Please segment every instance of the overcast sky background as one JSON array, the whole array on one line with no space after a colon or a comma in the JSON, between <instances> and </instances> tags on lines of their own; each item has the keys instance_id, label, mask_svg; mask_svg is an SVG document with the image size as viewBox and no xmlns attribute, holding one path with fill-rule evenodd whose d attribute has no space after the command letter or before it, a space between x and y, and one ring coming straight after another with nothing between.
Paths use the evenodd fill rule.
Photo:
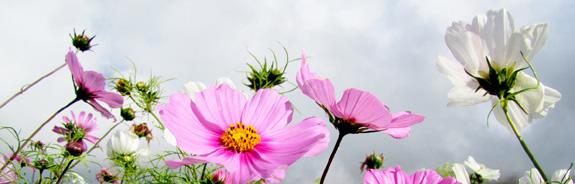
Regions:
<instances>
[{"instance_id":1,"label":"overcast sky background","mask_svg":"<svg viewBox=\"0 0 575 184\"><path fill-rule=\"evenodd\" d=\"M248 51L260 56L271 56L268 49L281 50L280 43L288 48L293 59L303 50L310 56L311 69L334 82L338 96L347 88L354 87L373 92L394 111L409 110L427 116L423 123L413 127L411 136L399 141L383 134L355 135L345 137L328 176L327 183L360 183L363 176L359 171L360 163L366 154L377 152L385 154L385 167L399 165L410 172L423 168L435 168L446 162L463 162L469 154L489 167L501 169L502 179L517 177L530 168L531 164L513 135L492 119L488 127L485 119L490 108L488 104L462 108L447 108L447 93L452 86L446 77L437 71L435 64L437 55L453 58L443 40L444 32L452 21L463 20L469 22L476 15L491 9L508 8L513 16L517 27L532 23L549 22L550 34L545 46L535 58L534 64L545 84L562 92L562 98L546 118L537 120L535 124L522 133L548 174L565 167L575 160L575 125L569 115L575 111L574 85L575 52L573 48L575 28L575 0L519 0L511 1L489 0L465 1L452 0L420 1L416 0L360 1L333 0L329 1L302 0L284 1L257 0L253 1L117 1L113 0L93 1L4 1L0 2L0 101L7 98L21 87L63 63L65 54L70 44L69 33L86 29L89 34L96 34L94 52L83 53L79 56L84 68L102 72L109 77L115 76L114 67L126 75L131 69L131 61L137 65L140 79L152 74L174 79L164 84L165 95L179 91L186 82L195 80L212 83L221 76L231 77L237 84L245 81L246 63L253 63ZM26 136L43 120L74 97L68 69L64 69L44 81L0 110L0 125L17 127ZM320 176L331 148L319 157L301 159L289 169L285 183L310 183ZM295 123L309 116L325 117L322 111L298 90L287 95L299 111L295 115ZM92 165L90 169L79 167L75 169L93 182L98 167ZM37 137L47 141L56 139L49 129L61 121L54 121ZM113 124L99 116L100 135ZM295 72L299 65L294 63L288 70L288 78L295 83ZM79 103L70 108L74 110L91 110L87 104ZM329 125L332 135L331 147L335 141L335 130ZM160 138L150 146L164 144ZM5 137L7 132L1 132L0 136ZM6 147L0 147L0 151L5 152Z\"/></svg>"}]
</instances>

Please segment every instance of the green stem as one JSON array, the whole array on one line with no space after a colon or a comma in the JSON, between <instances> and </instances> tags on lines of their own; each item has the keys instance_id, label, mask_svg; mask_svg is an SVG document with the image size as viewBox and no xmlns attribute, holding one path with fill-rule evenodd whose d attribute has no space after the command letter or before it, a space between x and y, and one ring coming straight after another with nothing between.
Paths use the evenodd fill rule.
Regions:
<instances>
[{"instance_id":1,"label":"green stem","mask_svg":"<svg viewBox=\"0 0 575 184\"><path fill-rule=\"evenodd\" d=\"M62 179L67 171L68 171L71 165L74 160L75 159L70 159L70 160L67 165L59 176L57 181L56 184L60 184Z\"/></svg>"},{"instance_id":2,"label":"green stem","mask_svg":"<svg viewBox=\"0 0 575 184\"><path fill-rule=\"evenodd\" d=\"M511 127L516 137L520 143L523 149L528 156L532 163L538 171L546 183L549 183L549 180L546 175L543 169L538 162L526 143L520 133L517 129L513 121L510 116L509 112L508 111L507 105L503 105L502 108Z\"/></svg>"},{"instance_id":3,"label":"green stem","mask_svg":"<svg viewBox=\"0 0 575 184\"><path fill-rule=\"evenodd\" d=\"M66 63L63 64L59 66L55 69L42 76L33 82L29 84L26 85L19 90L21 91L19 91L14 94L0 105L0 109L2 108L18 96L22 94L35 85L44 79L48 77L56 72L65 66L66 66Z\"/></svg>"},{"instance_id":4,"label":"green stem","mask_svg":"<svg viewBox=\"0 0 575 184\"><path fill-rule=\"evenodd\" d=\"M335 145L331 153L326 166L324 169L322 176L320 180L320 184L323 184L327 175L328 172L331 164L336 153L340 145L343 138L346 134L345 134L340 131Z\"/></svg>"},{"instance_id":5,"label":"green stem","mask_svg":"<svg viewBox=\"0 0 575 184\"><path fill-rule=\"evenodd\" d=\"M202 171L201 175L200 180L203 180L204 178L205 173L206 169L207 163L205 163L204 162Z\"/></svg>"},{"instance_id":6,"label":"green stem","mask_svg":"<svg viewBox=\"0 0 575 184\"><path fill-rule=\"evenodd\" d=\"M8 165L10 163L15 159L18 154L31 140L42 128L46 125L57 115L62 111L64 110L76 102L80 100L79 98L76 98L70 102L66 105L58 110L54 113L38 127L34 130L32 134L24 141L12 155L3 165L0 169L0 171L4 170Z\"/></svg>"}]
</instances>

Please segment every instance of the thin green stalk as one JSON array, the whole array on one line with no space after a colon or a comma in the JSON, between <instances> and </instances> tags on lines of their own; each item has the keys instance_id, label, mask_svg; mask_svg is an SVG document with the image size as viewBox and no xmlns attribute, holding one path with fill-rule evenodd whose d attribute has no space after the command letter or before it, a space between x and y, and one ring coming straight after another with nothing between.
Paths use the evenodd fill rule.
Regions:
<instances>
[{"instance_id":1,"label":"thin green stalk","mask_svg":"<svg viewBox=\"0 0 575 184\"><path fill-rule=\"evenodd\" d=\"M76 102L80 100L79 98L76 98L70 102L66 105L58 110L53 114L38 127L34 130L32 134L24 141L12 155L3 165L0 169L0 171L6 168L8 165L10 163L15 159L18 154L31 140L42 128L46 125L57 115L62 111L64 110Z\"/></svg>"},{"instance_id":2,"label":"thin green stalk","mask_svg":"<svg viewBox=\"0 0 575 184\"><path fill-rule=\"evenodd\" d=\"M0 105L0 109L2 108L18 96L22 94L35 85L44 79L48 77L56 72L65 66L66 66L66 63L63 64L59 66L55 69L42 76L33 82L22 87L17 93L13 94L10 98L5 101Z\"/></svg>"},{"instance_id":3,"label":"thin green stalk","mask_svg":"<svg viewBox=\"0 0 575 184\"><path fill-rule=\"evenodd\" d=\"M203 180L204 178L205 173L206 169L207 163L205 163L204 162L202 171L201 175L200 180Z\"/></svg>"},{"instance_id":4,"label":"thin green stalk","mask_svg":"<svg viewBox=\"0 0 575 184\"><path fill-rule=\"evenodd\" d=\"M331 153L326 166L324 169L322 176L320 180L320 184L323 184L327 175L328 172L331 164L336 153L340 145L343 138L346 134L345 134L340 131L335 145Z\"/></svg>"},{"instance_id":5,"label":"thin green stalk","mask_svg":"<svg viewBox=\"0 0 575 184\"><path fill-rule=\"evenodd\" d=\"M68 171L71 165L74 160L75 159L70 159L70 160L67 165L64 169L59 176L57 181L56 184L60 184L62 179L67 171Z\"/></svg>"},{"instance_id":6,"label":"thin green stalk","mask_svg":"<svg viewBox=\"0 0 575 184\"><path fill-rule=\"evenodd\" d=\"M520 143L523 149L528 156L531 161L542 177L544 179L545 183L549 183L549 180L543 169L538 162L526 143L520 133L517 129L514 123L509 114L507 105L503 105L502 107L508 121L516 137Z\"/></svg>"}]
</instances>

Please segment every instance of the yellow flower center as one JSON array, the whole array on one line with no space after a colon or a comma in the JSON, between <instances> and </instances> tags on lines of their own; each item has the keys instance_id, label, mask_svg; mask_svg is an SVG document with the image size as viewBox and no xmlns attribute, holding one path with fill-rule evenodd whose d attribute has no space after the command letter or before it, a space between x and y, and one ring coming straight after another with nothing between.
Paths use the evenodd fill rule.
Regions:
<instances>
[{"instance_id":1,"label":"yellow flower center","mask_svg":"<svg viewBox=\"0 0 575 184\"><path fill-rule=\"evenodd\" d=\"M226 147L237 152L243 152L252 150L261 140L260 134L257 134L257 130L251 125L246 126L240 122L235 124L231 124L229 128L226 131L220 138L221 141L224 145Z\"/></svg>"}]
</instances>

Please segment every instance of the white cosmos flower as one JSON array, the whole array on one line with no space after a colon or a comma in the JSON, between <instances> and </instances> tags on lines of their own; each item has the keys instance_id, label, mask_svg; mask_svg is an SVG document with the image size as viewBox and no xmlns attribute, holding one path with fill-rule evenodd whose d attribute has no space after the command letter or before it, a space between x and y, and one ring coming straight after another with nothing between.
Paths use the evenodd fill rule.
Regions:
<instances>
[{"instance_id":1,"label":"white cosmos flower","mask_svg":"<svg viewBox=\"0 0 575 184\"><path fill-rule=\"evenodd\" d=\"M545 183L542 177L537 170L537 169L533 168L529 171L526 171L526 175L520 178L519 180L519 184L543 184ZM561 170L557 170L554 174L551 179L552 183L569 184L573 184L573 180L570 176L570 170L562 169Z\"/></svg>"},{"instance_id":2,"label":"white cosmos flower","mask_svg":"<svg viewBox=\"0 0 575 184\"><path fill-rule=\"evenodd\" d=\"M141 145L140 140L137 135L128 130L121 130L115 132L110 139L107 144L107 155L112 158L116 154L134 154L138 156L146 156L149 151L146 147Z\"/></svg>"},{"instance_id":3,"label":"white cosmos flower","mask_svg":"<svg viewBox=\"0 0 575 184\"><path fill-rule=\"evenodd\" d=\"M507 10L502 9L497 11L493 10L475 17L471 23L455 22L447 29L445 40L454 57L459 62L454 62L444 57L439 56L437 64L440 71L448 76L454 87L449 91L448 96L449 101L448 106L467 106L485 102L491 99L492 103L498 103L498 96L491 95L484 89L479 88L479 83L469 75L486 79L489 75L489 68L486 58L488 58L493 68L500 70L504 68L514 71L528 66L521 56L521 51L530 62L536 53L541 49L545 42L548 34L547 24L533 24L516 29L511 16ZM517 95L516 99L526 111L526 113L514 102L509 102L509 111L519 131L528 126L532 119L545 116L548 112L561 97L559 92L543 85L537 86L537 80L524 71L518 73L515 85L511 88L510 92L516 92L523 89L537 87L536 89L529 90ZM494 111L497 119L505 126L510 127L499 104Z\"/></svg>"},{"instance_id":4,"label":"white cosmos flower","mask_svg":"<svg viewBox=\"0 0 575 184\"><path fill-rule=\"evenodd\" d=\"M488 168L484 165L477 162L475 160L473 157L469 156L467 160L463 162L465 163L464 164L474 172L480 175L481 175L482 178L486 180L495 181L499 179L500 175L500 174L499 170L492 169Z\"/></svg>"}]
</instances>

